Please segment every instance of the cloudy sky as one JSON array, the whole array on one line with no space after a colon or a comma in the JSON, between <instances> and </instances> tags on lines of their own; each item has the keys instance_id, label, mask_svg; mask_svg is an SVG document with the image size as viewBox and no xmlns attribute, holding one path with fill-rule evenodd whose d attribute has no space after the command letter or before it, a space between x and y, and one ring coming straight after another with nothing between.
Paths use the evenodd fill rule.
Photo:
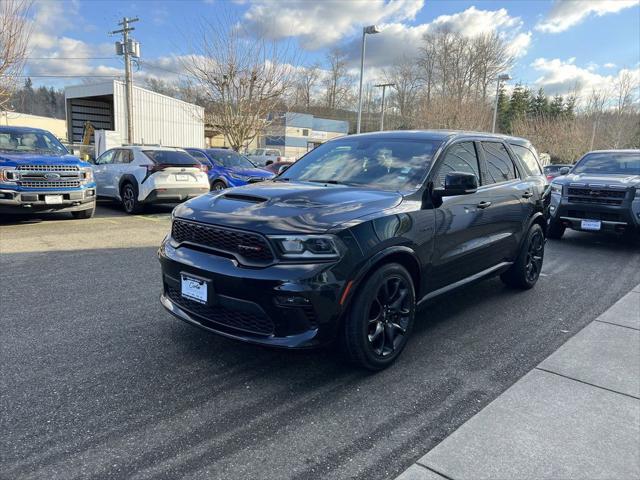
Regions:
<instances>
[{"instance_id":1,"label":"cloudy sky","mask_svg":"<svg viewBox=\"0 0 640 480\"><path fill-rule=\"evenodd\" d=\"M565 93L576 88L586 94L590 89L610 86L623 69L627 69L640 79L640 0L513 0L509 1L417 0L227 0L194 0L172 1L153 0L121 1L89 0L36 0L30 15L34 23L30 56L25 74L33 76L34 83L59 86L77 83L86 75L96 79L122 75L122 62L114 54L113 39L108 34L123 16L139 16L134 37L142 43L142 61L138 76L150 75L169 80L179 78L181 71L176 56L189 54L189 44L202 21L240 21L251 31L298 44L303 52L302 58L305 63L322 62L328 49L337 46L347 50L353 70L358 68L361 29L363 25L377 24L383 27L383 33L368 37L367 60L369 76L373 80L380 68L391 64L401 55L411 56L419 48L422 35L437 26L445 25L466 35L496 31L507 39L518 62L511 73L515 80L535 88L542 87L550 94Z\"/></svg>"}]
</instances>

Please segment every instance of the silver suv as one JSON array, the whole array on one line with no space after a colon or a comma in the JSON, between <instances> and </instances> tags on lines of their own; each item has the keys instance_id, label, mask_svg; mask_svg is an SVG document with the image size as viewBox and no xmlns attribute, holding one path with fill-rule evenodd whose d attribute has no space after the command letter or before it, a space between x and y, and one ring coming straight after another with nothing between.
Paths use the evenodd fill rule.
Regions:
<instances>
[{"instance_id":1,"label":"silver suv","mask_svg":"<svg viewBox=\"0 0 640 480\"><path fill-rule=\"evenodd\" d=\"M126 212L132 214L140 212L145 204L180 202L209 192L209 184L205 166L201 164L186 152L180 149L164 147L136 146L125 146L108 150L95 160L94 171L98 197L104 197L121 201Z\"/></svg>"}]
</instances>

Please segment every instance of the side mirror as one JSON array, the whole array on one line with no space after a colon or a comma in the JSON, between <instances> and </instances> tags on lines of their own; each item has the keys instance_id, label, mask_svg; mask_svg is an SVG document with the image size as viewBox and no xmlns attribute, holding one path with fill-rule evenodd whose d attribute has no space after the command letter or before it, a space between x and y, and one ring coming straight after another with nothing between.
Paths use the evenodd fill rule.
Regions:
<instances>
[{"instance_id":1,"label":"side mirror","mask_svg":"<svg viewBox=\"0 0 640 480\"><path fill-rule=\"evenodd\" d=\"M568 174L570 172L570 168L568 167L563 167L559 170L559 174L563 176Z\"/></svg>"},{"instance_id":2,"label":"side mirror","mask_svg":"<svg viewBox=\"0 0 640 480\"><path fill-rule=\"evenodd\" d=\"M279 175L285 172L290 166L291 165L284 165L280 167L279 168L277 174Z\"/></svg>"},{"instance_id":3,"label":"side mirror","mask_svg":"<svg viewBox=\"0 0 640 480\"><path fill-rule=\"evenodd\" d=\"M433 190L434 193L441 197L463 195L476 193L478 188L478 180L475 174L459 172L453 172L447 174L445 178L445 186L442 188L437 188Z\"/></svg>"}]
</instances>

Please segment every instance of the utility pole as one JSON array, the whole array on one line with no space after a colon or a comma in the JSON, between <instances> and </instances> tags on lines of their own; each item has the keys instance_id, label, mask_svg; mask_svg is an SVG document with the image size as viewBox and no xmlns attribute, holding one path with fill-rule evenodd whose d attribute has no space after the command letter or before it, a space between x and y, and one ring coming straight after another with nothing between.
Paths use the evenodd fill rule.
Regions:
<instances>
[{"instance_id":1,"label":"utility pole","mask_svg":"<svg viewBox=\"0 0 640 480\"><path fill-rule=\"evenodd\" d=\"M377 87L381 87L382 89L381 110L380 127L380 131L384 131L384 119L385 101L385 97L386 87L390 87L395 86L395 83L386 83L384 84L378 84L373 86Z\"/></svg>"},{"instance_id":2,"label":"utility pole","mask_svg":"<svg viewBox=\"0 0 640 480\"><path fill-rule=\"evenodd\" d=\"M122 34L122 42L116 42L116 54L124 56L125 70L125 91L127 114L127 143L131 144L134 143L133 108L132 100L133 94L133 88L131 62L131 56L138 58L140 54L139 44L129 37L129 33L136 29L129 24L140 21L137 17L133 18L124 17L121 22L117 23L123 28L111 32L111 35Z\"/></svg>"},{"instance_id":3,"label":"utility pole","mask_svg":"<svg viewBox=\"0 0 640 480\"><path fill-rule=\"evenodd\" d=\"M504 82L511 80L511 76L508 74L501 74L496 77L497 84L496 91L496 95L493 114L492 127L492 133L495 133L497 116L498 104L500 90L501 84L504 80Z\"/></svg>"},{"instance_id":4,"label":"utility pole","mask_svg":"<svg viewBox=\"0 0 640 480\"><path fill-rule=\"evenodd\" d=\"M362 40L361 49L361 63L360 67L359 88L358 102L357 123L356 133L361 133L362 102L362 92L363 82L364 68L365 54L366 34L377 34L381 31L377 25L371 25L363 28Z\"/></svg>"}]
</instances>

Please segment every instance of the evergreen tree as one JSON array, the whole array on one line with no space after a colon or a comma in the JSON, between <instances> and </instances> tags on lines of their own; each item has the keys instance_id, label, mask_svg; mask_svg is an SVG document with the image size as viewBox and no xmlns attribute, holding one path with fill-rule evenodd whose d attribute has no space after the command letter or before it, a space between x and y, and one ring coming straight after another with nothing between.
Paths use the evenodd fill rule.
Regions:
<instances>
[{"instance_id":1,"label":"evergreen tree","mask_svg":"<svg viewBox=\"0 0 640 480\"><path fill-rule=\"evenodd\" d=\"M541 117L548 115L550 106L549 107L549 102L544 92L543 88L540 88L536 96L532 100L532 115L536 116Z\"/></svg>"},{"instance_id":2,"label":"evergreen tree","mask_svg":"<svg viewBox=\"0 0 640 480\"><path fill-rule=\"evenodd\" d=\"M564 108L563 112L564 116L568 117L569 118L575 118L575 108L577 99L576 99L575 95L570 95L567 99Z\"/></svg>"},{"instance_id":3,"label":"evergreen tree","mask_svg":"<svg viewBox=\"0 0 640 480\"><path fill-rule=\"evenodd\" d=\"M511 129L511 121L509 105L509 99L507 94L503 85L500 88L498 96L498 101L496 125L496 130L500 132L506 133L510 133Z\"/></svg>"},{"instance_id":4,"label":"evergreen tree","mask_svg":"<svg viewBox=\"0 0 640 480\"><path fill-rule=\"evenodd\" d=\"M564 111L564 101L563 97L559 95L555 95L550 105L549 110L550 115L554 118L556 118L562 115Z\"/></svg>"}]
</instances>

